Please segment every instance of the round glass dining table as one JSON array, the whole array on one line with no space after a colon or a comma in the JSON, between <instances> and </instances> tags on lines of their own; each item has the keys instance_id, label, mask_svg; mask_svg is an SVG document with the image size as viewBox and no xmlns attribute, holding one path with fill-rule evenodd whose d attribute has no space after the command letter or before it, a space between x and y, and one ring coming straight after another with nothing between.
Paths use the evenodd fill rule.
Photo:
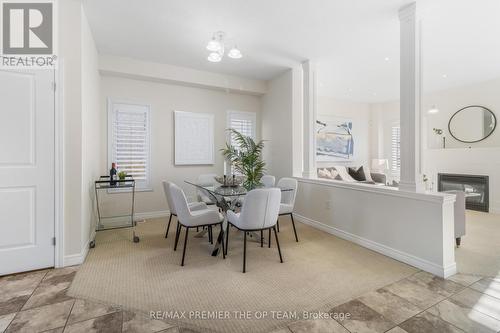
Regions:
<instances>
[{"instance_id":1,"label":"round glass dining table","mask_svg":"<svg viewBox=\"0 0 500 333\"><path fill-rule=\"evenodd\" d=\"M227 215L227 211L236 209L239 201L238 199L245 196L251 189L248 189L240 185L228 186L224 186L218 183L206 185L207 184L199 184L187 180L184 182L195 187L217 205L221 210L224 216L224 220L223 224L212 251L212 256L217 256L219 253L224 235L228 228ZM256 233L252 233L251 238L260 241L260 236ZM280 188L282 192L289 191L293 191L293 188Z\"/></svg>"}]
</instances>

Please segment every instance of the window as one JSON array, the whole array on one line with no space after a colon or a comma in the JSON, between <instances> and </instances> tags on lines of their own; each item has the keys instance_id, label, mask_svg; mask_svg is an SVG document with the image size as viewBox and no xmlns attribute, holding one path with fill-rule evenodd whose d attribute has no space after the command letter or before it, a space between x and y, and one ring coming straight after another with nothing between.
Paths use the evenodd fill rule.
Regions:
<instances>
[{"instance_id":1,"label":"window","mask_svg":"<svg viewBox=\"0 0 500 333\"><path fill-rule=\"evenodd\" d=\"M227 128L236 130L245 136L249 136L256 140L256 114L253 112L228 111L227 116ZM227 142L236 147L238 146L234 138L228 132ZM237 173L236 171L227 169L228 164L226 160L224 170L225 174Z\"/></svg>"},{"instance_id":2,"label":"window","mask_svg":"<svg viewBox=\"0 0 500 333\"><path fill-rule=\"evenodd\" d=\"M228 123L227 127L236 130L242 134L246 136L251 136L255 141L256 137L256 114L252 112L228 111L228 115L227 119ZM236 145L233 138L228 136L228 140L232 145Z\"/></svg>"},{"instance_id":3,"label":"window","mask_svg":"<svg viewBox=\"0 0 500 333\"><path fill-rule=\"evenodd\" d=\"M109 166L115 162L119 171L123 171L132 176L136 181L136 189L150 189L150 107L145 105L122 103L110 101L108 107L108 152Z\"/></svg>"},{"instance_id":4,"label":"window","mask_svg":"<svg viewBox=\"0 0 500 333\"><path fill-rule=\"evenodd\" d=\"M399 172L400 170L400 126L393 126L391 132L391 168L392 172Z\"/></svg>"}]
</instances>

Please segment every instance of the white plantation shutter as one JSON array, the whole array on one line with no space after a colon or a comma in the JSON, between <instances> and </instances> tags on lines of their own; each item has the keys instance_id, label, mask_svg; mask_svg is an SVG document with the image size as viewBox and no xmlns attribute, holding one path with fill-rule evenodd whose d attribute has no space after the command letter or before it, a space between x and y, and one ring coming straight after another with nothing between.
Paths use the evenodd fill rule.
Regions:
<instances>
[{"instance_id":1,"label":"white plantation shutter","mask_svg":"<svg viewBox=\"0 0 500 333\"><path fill-rule=\"evenodd\" d=\"M228 111L228 128L236 130L242 134L246 136L251 136L255 141L256 137L256 114L252 112ZM236 146L236 143L231 136L230 141L232 145Z\"/></svg>"},{"instance_id":2,"label":"white plantation shutter","mask_svg":"<svg viewBox=\"0 0 500 333\"><path fill-rule=\"evenodd\" d=\"M254 112L228 111L227 116L227 128L233 129L237 131L246 136L249 136L256 140L256 115ZM228 133L227 141L233 146L238 147L238 145L234 138ZM230 173L234 173L239 174L235 171L230 169Z\"/></svg>"},{"instance_id":3,"label":"white plantation shutter","mask_svg":"<svg viewBox=\"0 0 500 333\"><path fill-rule=\"evenodd\" d=\"M400 127L398 126L394 126L392 127L391 136L391 170L394 172L399 172L400 170Z\"/></svg>"},{"instance_id":4,"label":"white plantation shutter","mask_svg":"<svg viewBox=\"0 0 500 333\"><path fill-rule=\"evenodd\" d=\"M110 102L110 107L108 135L109 135L109 164L115 162L119 171L123 171L134 178L138 189L145 189L150 187L150 110L149 106L143 105L119 103Z\"/></svg>"}]
</instances>

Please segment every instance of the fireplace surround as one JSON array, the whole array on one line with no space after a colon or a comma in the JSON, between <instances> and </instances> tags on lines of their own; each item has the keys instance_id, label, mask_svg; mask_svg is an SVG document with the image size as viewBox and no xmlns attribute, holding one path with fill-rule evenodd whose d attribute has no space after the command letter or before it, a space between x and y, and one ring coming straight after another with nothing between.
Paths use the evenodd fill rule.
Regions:
<instances>
[{"instance_id":1,"label":"fireplace surround","mask_svg":"<svg viewBox=\"0 0 500 333\"><path fill-rule=\"evenodd\" d=\"M466 198L466 209L474 210L478 211L489 212L489 177L482 175L449 174L445 173L438 173L438 191L443 192L443 191L456 190L464 191Z\"/></svg>"}]
</instances>

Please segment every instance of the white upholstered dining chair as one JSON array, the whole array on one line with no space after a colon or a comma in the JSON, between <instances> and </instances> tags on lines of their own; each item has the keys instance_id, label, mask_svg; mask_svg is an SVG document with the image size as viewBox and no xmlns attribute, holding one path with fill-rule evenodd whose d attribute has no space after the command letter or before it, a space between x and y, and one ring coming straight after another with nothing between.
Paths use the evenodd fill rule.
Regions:
<instances>
[{"instance_id":1,"label":"white upholstered dining chair","mask_svg":"<svg viewBox=\"0 0 500 333\"><path fill-rule=\"evenodd\" d=\"M279 216L290 215L295 236L296 242L298 242L298 238L293 216L293 212L295 201L298 185L298 181L293 178L281 178L278 182L277 187L285 189L293 189L289 191L282 191L281 202L279 212ZM276 226L279 233L279 221Z\"/></svg>"},{"instance_id":2,"label":"white upholstered dining chair","mask_svg":"<svg viewBox=\"0 0 500 333\"><path fill-rule=\"evenodd\" d=\"M175 240L174 251L176 250L182 227L186 229L185 233L184 244L181 266L184 266L184 262L187 244L189 228L208 227L210 231L213 226L218 225L222 228L222 223L224 219L223 215L214 209L204 209L193 211L190 210L186 197L182 189L176 185L168 181L167 186L167 191L169 191L171 197L177 214L178 221ZM224 240L222 240L222 246L223 258L225 258L224 249Z\"/></svg>"},{"instance_id":3,"label":"white upholstered dining chair","mask_svg":"<svg viewBox=\"0 0 500 333\"><path fill-rule=\"evenodd\" d=\"M213 186L217 184L216 179L215 181L216 174L203 174L199 175L197 180L197 184L201 186ZM200 188L197 188L197 193L198 201L202 202L208 205L212 205L216 204L216 202L212 196L206 191Z\"/></svg>"},{"instance_id":4,"label":"white upholstered dining chair","mask_svg":"<svg viewBox=\"0 0 500 333\"><path fill-rule=\"evenodd\" d=\"M270 188L275 186L275 177L271 175L266 175L262 176L262 177L260 181L265 186L263 187Z\"/></svg>"},{"instance_id":5,"label":"white upholstered dining chair","mask_svg":"<svg viewBox=\"0 0 500 333\"><path fill-rule=\"evenodd\" d=\"M279 244L278 236L276 230L276 223L278 218L281 196L281 191L277 188L271 188L267 189L256 189L249 192L245 198L245 203L242 208L240 213L236 213L232 211L227 211L227 221L231 225L244 232L243 267L243 274L246 270L246 255L247 233L254 231L260 231L261 237L261 248L263 245L263 240L262 236L264 230L273 230L275 235L276 242L281 264L283 260ZM229 239L229 224L226 232L226 252Z\"/></svg>"},{"instance_id":6,"label":"white upholstered dining chair","mask_svg":"<svg viewBox=\"0 0 500 333\"><path fill-rule=\"evenodd\" d=\"M166 231L165 238L169 237L168 236L170 226L173 215L177 217L177 215L174 204L169 191L168 190L168 185L167 181L162 181L164 192L166 198L170 213L169 219ZM189 209L192 211L200 210L208 208L206 204L202 202L193 202L188 204Z\"/></svg>"}]
</instances>

